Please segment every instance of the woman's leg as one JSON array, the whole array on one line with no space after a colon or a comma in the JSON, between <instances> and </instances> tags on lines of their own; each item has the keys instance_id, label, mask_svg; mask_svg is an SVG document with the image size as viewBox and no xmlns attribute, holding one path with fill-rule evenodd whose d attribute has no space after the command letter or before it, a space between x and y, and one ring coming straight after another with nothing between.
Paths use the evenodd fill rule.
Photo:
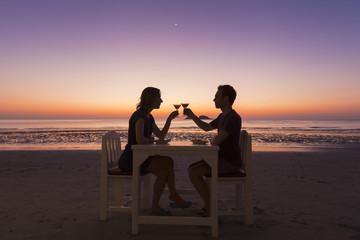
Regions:
<instances>
[{"instance_id":1,"label":"woman's leg","mask_svg":"<svg viewBox=\"0 0 360 240\"><path fill-rule=\"evenodd\" d=\"M166 169L162 168L158 168L151 171L149 172L153 173L157 177L154 184L153 198L152 203L152 210L155 211L159 210L160 209L160 205L159 203L160 199L165 187L167 181L168 173Z\"/></svg>"},{"instance_id":2,"label":"woman's leg","mask_svg":"<svg viewBox=\"0 0 360 240\"><path fill-rule=\"evenodd\" d=\"M210 209L210 194L206 183L204 179L204 174L205 176L208 172L209 167L208 166L204 161L199 161L189 166L188 170L189 174L189 177L195 188L203 200L205 205L206 213L205 211L205 216L208 216L209 214L208 210Z\"/></svg>"},{"instance_id":3,"label":"woman's leg","mask_svg":"<svg viewBox=\"0 0 360 240\"><path fill-rule=\"evenodd\" d=\"M175 183L174 168L173 159L169 157L163 156L154 156L151 160L150 164L146 170L156 175L157 177L154 185L153 208L153 210L157 210L160 208L159 203L162 194L167 183L169 190L170 194L169 199L177 203L182 204L182 199L178 194L176 190Z\"/></svg>"}]
</instances>

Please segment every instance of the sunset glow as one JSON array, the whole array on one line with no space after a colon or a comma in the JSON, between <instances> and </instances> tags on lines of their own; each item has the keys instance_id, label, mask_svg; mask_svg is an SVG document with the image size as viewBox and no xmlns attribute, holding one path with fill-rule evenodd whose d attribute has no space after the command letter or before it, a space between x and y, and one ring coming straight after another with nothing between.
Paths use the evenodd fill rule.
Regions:
<instances>
[{"instance_id":1,"label":"sunset glow","mask_svg":"<svg viewBox=\"0 0 360 240\"><path fill-rule=\"evenodd\" d=\"M0 59L0 119L65 118L126 118L134 111L142 90L148 86L161 88L163 102L160 109L153 112L156 117L166 117L174 108L173 103L190 102L189 106L196 114L214 117L221 112L214 107L213 99L218 85L231 84L239 94L233 107L245 118L252 119L360 119L360 30L360 2L351 0L313 1L237 1L233 0L219 1L49 1L42 0L26 1L4 0L0 5L1 54Z\"/></svg>"}]
</instances>

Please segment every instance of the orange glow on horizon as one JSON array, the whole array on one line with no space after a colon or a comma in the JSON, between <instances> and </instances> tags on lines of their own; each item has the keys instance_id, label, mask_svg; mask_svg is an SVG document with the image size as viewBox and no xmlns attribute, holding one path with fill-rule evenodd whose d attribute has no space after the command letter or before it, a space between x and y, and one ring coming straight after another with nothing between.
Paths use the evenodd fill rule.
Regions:
<instances>
[{"instance_id":1,"label":"orange glow on horizon","mask_svg":"<svg viewBox=\"0 0 360 240\"><path fill-rule=\"evenodd\" d=\"M30 100L25 98L16 100L11 98L6 102L0 103L0 119L4 118L8 119L31 118L125 118L129 118L136 108L136 99L126 101L99 101L95 99L90 102L82 101L84 102L69 101L65 102L57 101L59 102L50 101L46 102L35 99ZM355 119L359 119L360 106L355 102L351 104L338 102L336 103L315 103L311 104L307 103L276 103L271 104L241 103L236 102L233 107L241 115L243 119L290 119L294 118L299 119L332 119L336 118ZM190 107L196 115L205 115L211 118L215 118L221 113L220 109L216 109L212 101L190 101L189 109ZM151 114L157 118L166 118L174 110L173 103L182 103L167 99L161 104L160 109L154 109ZM179 114L183 115L183 107L180 107Z\"/></svg>"},{"instance_id":2,"label":"orange glow on horizon","mask_svg":"<svg viewBox=\"0 0 360 240\"><path fill-rule=\"evenodd\" d=\"M38 105L24 104L21 106L12 104L2 109L2 113L0 117L5 116L13 116L16 118L29 118L27 117L49 118L129 118L135 110L135 105L129 106L123 106L119 107L115 106L104 106L74 105L64 104L60 106L44 105L46 104ZM284 119L293 117L310 119L325 116L332 118L339 117L357 118L356 113L360 111L359 107L353 106L344 107L342 106L315 105L310 107L308 106L268 106L264 107L254 106L234 106L234 109L245 119ZM196 115L205 115L211 118L215 118L221 113L220 109L217 109L213 106L206 106L198 104L193 104L194 106L189 105ZM166 118L175 109L172 105L166 104L159 109L155 109L152 111L152 115L157 118ZM179 114L182 115L183 111L182 106L179 110Z\"/></svg>"}]
</instances>

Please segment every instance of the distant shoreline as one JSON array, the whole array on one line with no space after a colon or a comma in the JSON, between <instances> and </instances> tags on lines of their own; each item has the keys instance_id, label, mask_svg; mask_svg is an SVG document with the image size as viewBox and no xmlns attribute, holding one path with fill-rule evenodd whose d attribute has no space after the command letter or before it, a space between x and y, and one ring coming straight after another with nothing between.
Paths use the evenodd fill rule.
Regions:
<instances>
[{"instance_id":1,"label":"distant shoreline","mask_svg":"<svg viewBox=\"0 0 360 240\"><path fill-rule=\"evenodd\" d=\"M101 137L107 130L116 130L120 135L123 148L127 142L128 120L119 121L117 120L107 120L105 121L68 121L14 122L2 122L0 129L0 149L74 149L95 149L100 148L101 142ZM353 122L325 121L244 121L242 129L247 130L251 135L254 148L270 149L270 152L277 148L291 149L308 148L348 148L360 146L360 121ZM209 140L217 133L214 131L205 132L198 128L194 122L180 118L173 121L167 136L172 142L187 141L192 141L192 139L198 139ZM165 122L157 121L157 125L161 128Z\"/></svg>"},{"instance_id":2,"label":"distant shoreline","mask_svg":"<svg viewBox=\"0 0 360 240\"><path fill-rule=\"evenodd\" d=\"M210 120L213 119L209 117L204 115L200 115L199 118L199 119L206 120ZM191 118L190 117L186 117L185 120L191 120Z\"/></svg>"},{"instance_id":3,"label":"distant shoreline","mask_svg":"<svg viewBox=\"0 0 360 240\"><path fill-rule=\"evenodd\" d=\"M329 151L356 150L360 149L360 145L354 145L346 144L334 146L330 145L324 146L306 146L300 145L286 146L274 145L263 146L255 145L252 146L253 152L320 152ZM57 145L53 144L45 145L35 145L28 144L30 145L11 145L13 146L5 145L0 145L0 152L3 151L95 151L93 152L101 151L101 144L74 145L63 145L61 144ZM122 149L125 147L125 143L122 143Z\"/></svg>"}]
</instances>

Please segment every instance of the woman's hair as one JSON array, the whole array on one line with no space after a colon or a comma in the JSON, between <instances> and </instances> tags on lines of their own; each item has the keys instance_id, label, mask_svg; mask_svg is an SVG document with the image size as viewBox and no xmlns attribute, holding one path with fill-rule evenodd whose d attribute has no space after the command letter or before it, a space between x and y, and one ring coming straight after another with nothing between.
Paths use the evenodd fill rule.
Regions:
<instances>
[{"instance_id":1,"label":"woman's hair","mask_svg":"<svg viewBox=\"0 0 360 240\"><path fill-rule=\"evenodd\" d=\"M152 106L154 98L161 95L161 93L159 89L152 87L148 87L143 90L138 104L137 105L136 109L140 109L146 111L150 110L150 109Z\"/></svg>"}]
</instances>

